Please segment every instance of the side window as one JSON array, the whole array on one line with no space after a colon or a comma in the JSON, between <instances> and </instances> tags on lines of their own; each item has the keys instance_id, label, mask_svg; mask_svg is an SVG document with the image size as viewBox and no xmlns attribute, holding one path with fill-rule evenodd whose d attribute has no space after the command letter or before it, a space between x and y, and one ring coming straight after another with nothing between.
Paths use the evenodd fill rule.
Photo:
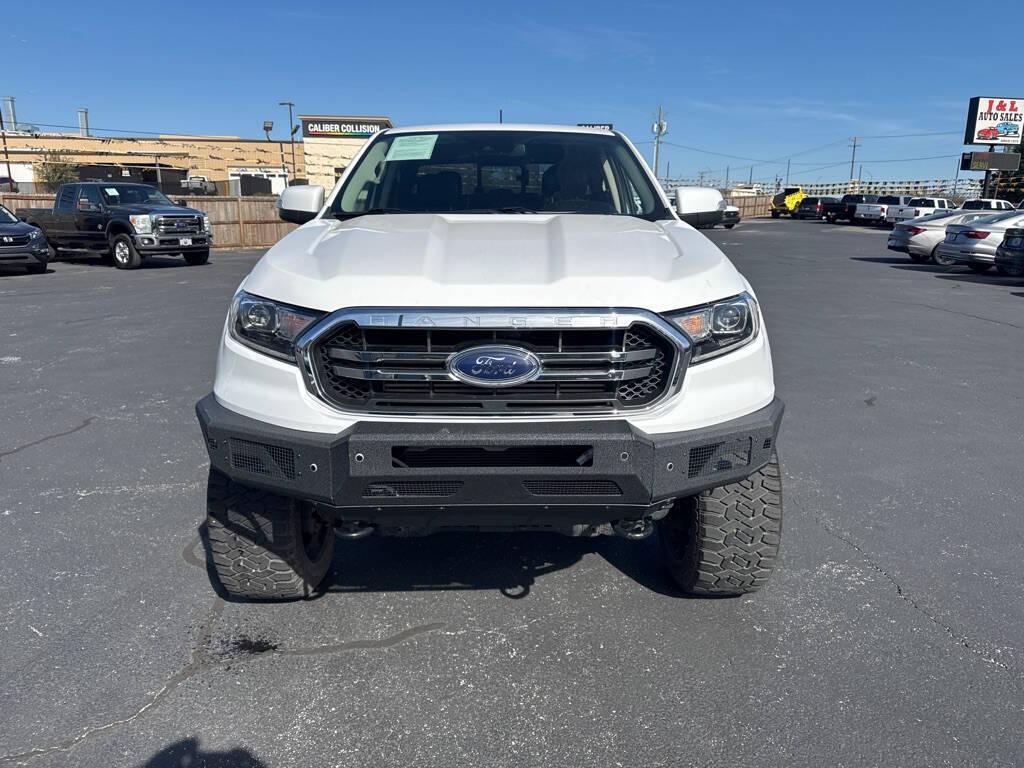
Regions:
<instances>
[{"instance_id":1,"label":"side window","mask_svg":"<svg viewBox=\"0 0 1024 768\"><path fill-rule=\"evenodd\" d=\"M93 186L82 186L78 200L78 206L79 210L98 210L100 207L100 199L99 190Z\"/></svg>"},{"instance_id":2,"label":"side window","mask_svg":"<svg viewBox=\"0 0 1024 768\"><path fill-rule=\"evenodd\" d=\"M56 204L55 209L61 211L70 211L74 209L78 185L70 184L61 187L59 197Z\"/></svg>"}]
</instances>

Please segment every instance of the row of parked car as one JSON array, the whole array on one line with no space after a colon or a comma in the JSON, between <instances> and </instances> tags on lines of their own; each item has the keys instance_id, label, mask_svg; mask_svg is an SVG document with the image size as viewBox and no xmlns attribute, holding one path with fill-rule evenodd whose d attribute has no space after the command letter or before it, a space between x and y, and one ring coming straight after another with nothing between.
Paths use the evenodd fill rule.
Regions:
<instances>
[{"instance_id":1,"label":"row of parked car","mask_svg":"<svg viewBox=\"0 0 1024 768\"><path fill-rule=\"evenodd\" d=\"M773 198L771 214L774 219L786 214L797 219L822 219L834 224L841 222L892 227L898 223L953 210L963 211L972 210L993 212L1014 210L1013 204L1005 200L990 198L980 198L967 201L960 205L946 198L902 195L847 194L840 197L822 197L806 196L800 187L791 187L782 191Z\"/></svg>"},{"instance_id":2,"label":"row of parked car","mask_svg":"<svg viewBox=\"0 0 1024 768\"><path fill-rule=\"evenodd\" d=\"M887 249L907 254L913 262L922 263L930 262L943 266L961 265L981 274L994 268L1001 275L1011 277L1024 276L1024 210L1017 209L993 211L963 208L938 211L925 216L896 224L888 239Z\"/></svg>"}]
</instances>

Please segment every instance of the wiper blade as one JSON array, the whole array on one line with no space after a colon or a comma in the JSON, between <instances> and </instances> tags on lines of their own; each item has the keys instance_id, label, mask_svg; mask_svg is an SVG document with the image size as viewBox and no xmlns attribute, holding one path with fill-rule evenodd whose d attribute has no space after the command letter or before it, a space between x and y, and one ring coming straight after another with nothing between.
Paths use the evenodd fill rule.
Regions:
<instances>
[{"instance_id":1,"label":"wiper blade","mask_svg":"<svg viewBox=\"0 0 1024 768\"><path fill-rule=\"evenodd\" d=\"M520 206L506 206L508 207L484 208L457 210L449 211L444 213L463 214L536 214L538 211Z\"/></svg>"},{"instance_id":2,"label":"wiper blade","mask_svg":"<svg viewBox=\"0 0 1024 768\"><path fill-rule=\"evenodd\" d=\"M334 217L342 220L367 215L396 214L399 213L411 213L404 209L398 208L376 207L360 212L354 212L338 211L333 214Z\"/></svg>"}]
</instances>

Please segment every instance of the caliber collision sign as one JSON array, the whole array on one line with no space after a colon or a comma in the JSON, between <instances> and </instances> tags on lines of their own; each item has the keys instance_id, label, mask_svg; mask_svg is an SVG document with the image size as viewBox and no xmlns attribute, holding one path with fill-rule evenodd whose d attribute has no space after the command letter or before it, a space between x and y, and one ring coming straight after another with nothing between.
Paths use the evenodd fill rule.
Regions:
<instances>
[{"instance_id":1,"label":"caliber collision sign","mask_svg":"<svg viewBox=\"0 0 1024 768\"><path fill-rule=\"evenodd\" d=\"M304 138L367 138L384 129L393 127L391 122L388 118L370 117L324 116L300 116Z\"/></svg>"},{"instance_id":2,"label":"caliber collision sign","mask_svg":"<svg viewBox=\"0 0 1024 768\"><path fill-rule=\"evenodd\" d=\"M973 97L970 102L964 144L1016 145L1021 143L1024 126L1024 98L994 97Z\"/></svg>"}]
</instances>

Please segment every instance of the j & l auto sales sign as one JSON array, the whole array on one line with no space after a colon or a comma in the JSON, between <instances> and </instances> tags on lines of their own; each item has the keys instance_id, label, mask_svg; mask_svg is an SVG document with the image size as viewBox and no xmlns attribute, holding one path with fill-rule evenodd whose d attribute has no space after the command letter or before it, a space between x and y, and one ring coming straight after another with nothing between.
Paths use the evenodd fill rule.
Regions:
<instances>
[{"instance_id":1,"label":"j & l auto sales sign","mask_svg":"<svg viewBox=\"0 0 1024 768\"><path fill-rule=\"evenodd\" d=\"M990 97L973 97L970 102L964 144L1017 145L1021 143L1024 126L1024 98Z\"/></svg>"}]
</instances>

